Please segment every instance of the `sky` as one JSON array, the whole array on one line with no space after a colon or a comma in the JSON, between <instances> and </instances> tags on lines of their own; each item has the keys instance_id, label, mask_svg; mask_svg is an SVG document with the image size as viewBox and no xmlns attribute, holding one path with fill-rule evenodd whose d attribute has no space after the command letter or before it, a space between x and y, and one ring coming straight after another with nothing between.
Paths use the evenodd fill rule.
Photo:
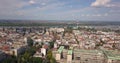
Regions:
<instances>
[{"instance_id":1,"label":"sky","mask_svg":"<svg viewBox=\"0 0 120 63\"><path fill-rule=\"evenodd\" d=\"M92 21L120 21L120 0L0 0L0 19L6 19L23 20L71 20Z\"/></svg>"}]
</instances>

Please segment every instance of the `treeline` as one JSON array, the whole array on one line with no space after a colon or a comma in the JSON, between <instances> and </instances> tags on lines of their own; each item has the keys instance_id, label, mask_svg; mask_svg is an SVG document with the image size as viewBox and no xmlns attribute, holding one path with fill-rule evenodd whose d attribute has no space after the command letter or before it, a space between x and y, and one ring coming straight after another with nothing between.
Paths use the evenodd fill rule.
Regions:
<instances>
[{"instance_id":1,"label":"treeline","mask_svg":"<svg viewBox=\"0 0 120 63\"><path fill-rule=\"evenodd\" d=\"M33 57L34 52L35 54L36 48L35 47L31 47L25 51L25 53L20 55L16 57L17 56L9 56L9 57L5 59L1 62L0 63L42 63L43 61L43 59L38 57Z\"/></svg>"},{"instance_id":2,"label":"treeline","mask_svg":"<svg viewBox=\"0 0 120 63\"><path fill-rule=\"evenodd\" d=\"M55 23L0 23L0 26L67 26L69 24L65 24ZM73 25L72 23L71 25Z\"/></svg>"},{"instance_id":3,"label":"treeline","mask_svg":"<svg viewBox=\"0 0 120 63\"><path fill-rule=\"evenodd\" d=\"M56 63L56 61L52 54L52 52L51 48L53 48L54 44L54 42L50 42L50 47L49 45L50 49L48 49L47 54L46 56L41 58L39 57L33 57L33 56L36 52L38 50L42 47L43 44L40 45L36 47L36 45L37 45L39 44L33 45L33 41L29 36L27 42L28 46L25 52L17 56L12 55L14 56L8 56L7 58L0 62L1 63Z\"/></svg>"}]
</instances>

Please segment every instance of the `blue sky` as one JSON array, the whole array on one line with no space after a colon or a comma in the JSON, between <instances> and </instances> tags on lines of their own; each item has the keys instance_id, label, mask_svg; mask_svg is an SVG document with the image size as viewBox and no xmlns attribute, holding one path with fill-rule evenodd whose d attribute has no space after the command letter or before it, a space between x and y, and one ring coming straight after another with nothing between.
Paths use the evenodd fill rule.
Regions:
<instances>
[{"instance_id":1,"label":"blue sky","mask_svg":"<svg viewBox=\"0 0 120 63\"><path fill-rule=\"evenodd\" d=\"M120 0L0 0L0 19L13 19L20 20L18 19L23 20L74 20L91 21L120 21Z\"/></svg>"}]
</instances>

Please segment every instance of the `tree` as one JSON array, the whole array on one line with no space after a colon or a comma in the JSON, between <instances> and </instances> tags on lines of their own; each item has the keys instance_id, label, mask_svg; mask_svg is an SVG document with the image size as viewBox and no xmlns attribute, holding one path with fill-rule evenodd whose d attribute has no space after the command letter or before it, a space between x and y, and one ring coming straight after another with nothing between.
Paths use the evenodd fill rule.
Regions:
<instances>
[{"instance_id":1,"label":"tree","mask_svg":"<svg viewBox=\"0 0 120 63\"><path fill-rule=\"evenodd\" d=\"M53 56L50 60L50 63L56 63L55 57L54 59Z\"/></svg>"},{"instance_id":2,"label":"tree","mask_svg":"<svg viewBox=\"0 0 120 63\"><path fill-rule=\"evenodd\" d=\"M47 54L47 59L49 62L50 63L56 63L56 61L54 57L52 55L52 51L50 49Z\"/></svg>"},{"instance_id":3,"label":"tree","mask_svg":"<svg viewBox=\"0 0 120 63\"><path fill-rule=\"evenodd\" d=\"M9 57L5 59L1 62L0 63L16 63L17 61L16 57L14 56L10 56L12 57Z\"/></svg>"},{"instance_id":4,"label":"tree","mask_svg":"<svg viewBox=\"0 0 120 63\"><path fill-rule=\"evenodd\" d=\"M50 48L53 48L54 46L54 42L52 41L53 42L49 42L50 46Z\"/></svg>"},{"instance_id":5,"label":"tree","mask_svg":"<svg viewBox=\"0 0 120 63\"><path fill-rule=\"evenodd\" d=\"M21 55L16 56L18 57L14 56L11 56L7 58L1 62L0 63L42 63L43 61L43 59L41 58L37 58L33 57L34 52L35 54L36 48L33 46L31 47L25 51L25 53Z\"/></svg>"},{"instance_id":6,"label":"tree","mask_svg":"<svg viewBox=\"0 0 120 63\"><path fill-rule=\"evenodd\" d=\"M31 46L29 47L33 46L33 40L29 37L28 36L27 41L28 46Z\"/></svg>"},{"instance_id":7,"label":"tree","mask_svg":"<svg viewBox=\"0 0 120 63\"><path fill-rule=\"evenodd\" d=\"M26 63L29 62L30 57L30 53L26 52L25 53L22 57L21 60L22 58L22 63Z\"/></svg>"},{"instance_id":8,"label":"tree","mask_svg":"<svg viewBox=\"0 0 120 63\"><path fill-rule=\"evenodd\" d=\"M37 48L34 46L31 47L25 51L28 53L32 56L36 51Z\"/></svg>"},{"instance_id":9,"label":"tree","mask_svg":"<svg viewBox=\"0 0 120 63\"><path fill-rule=\"evenodd\" d=\"M37 57L33 57L31 60L32 63L42 63L44 61L42 59Z\"/></svg>"},{"instance_id":10,"label":"tree","mask_svg":"<svg viewBox=\"0 0 120 63\"><path fill-rule=\"evenodd\" d=\"M47 54L47 58L49 61L52 57L52 51L50 49Z\"/></svg>"}]
</instances>

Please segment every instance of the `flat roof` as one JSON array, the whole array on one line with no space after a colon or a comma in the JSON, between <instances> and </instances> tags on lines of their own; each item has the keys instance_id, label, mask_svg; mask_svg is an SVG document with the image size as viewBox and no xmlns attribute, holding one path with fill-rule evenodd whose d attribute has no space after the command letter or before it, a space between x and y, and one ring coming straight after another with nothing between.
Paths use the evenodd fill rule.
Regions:
<instances>
[{"instance_id":1,"label":"flat roof","mask_svg":"<svg viewBox=\"0 0 120 63\"><path fill-rule=\"evenodd\" d=\"M60 46L58 50L58 53L61 53L63 51L64 47L65 46Z\"/></svg>"},{"instance_id":2,"label":"flat roof","mask_svg":"<svg viewBox=\"0 0 120 63\"><path fill-rule=\"evenodd\" d=\"M89 53L93 53L97 54L100 53L104 53L102 51L98 50L87 50L81 49L77 49L73 51L78 52L82 52Z\"/></svg>"},{"instance_id":3,"label":"flat roof","mask_svg":"<svg viewBox=\"0 0 120 63\"><path fill-rule=\"evenodd\" d=\"M111 50L107 51L109 50L105 51L104 49L104 52L107 58L109 59L116 60L120 60L120 52L118 51Z\"/></svg>"},{"instance_id":4,"label":"flat roof","mask_svg":"<svg viewBox=\"0 0 120 63\"><path fill-rule=\"evenodd\" d=\"M72 50L68 50L68 54L71 55L72 55L73 51Z\"/></svg>"}]
</instances>

